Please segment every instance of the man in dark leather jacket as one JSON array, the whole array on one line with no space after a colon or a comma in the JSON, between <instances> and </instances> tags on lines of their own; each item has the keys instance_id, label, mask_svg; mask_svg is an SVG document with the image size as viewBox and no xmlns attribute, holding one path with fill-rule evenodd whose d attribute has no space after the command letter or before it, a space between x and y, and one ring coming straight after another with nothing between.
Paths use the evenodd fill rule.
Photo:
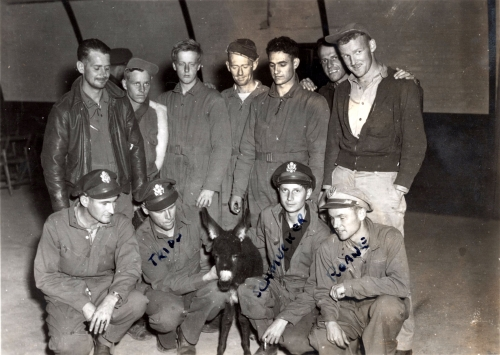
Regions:
<instances>
[{"instance_id":1,"label":"man in dark leather jacket","mask_svg":"<svg viewBox=\"0 0 500 355\"><path fill-rule=\"evenodd\" d=\"M146 180L146 165L143 140L130 103L124 92L108 80L109 76L109 47L98 39L87 39L79 45L77 67L82 76L75 80L70 91L63 96L53 107L49 115L45 133L41 159L45 179L54 212L70 206L68 190L73 184L90 171L97 169L108 169L116 173L123 192L117 201L116 212L122 212L131 218L133 214L130 192L135 192Z\"/></svg>"}]
</instances>

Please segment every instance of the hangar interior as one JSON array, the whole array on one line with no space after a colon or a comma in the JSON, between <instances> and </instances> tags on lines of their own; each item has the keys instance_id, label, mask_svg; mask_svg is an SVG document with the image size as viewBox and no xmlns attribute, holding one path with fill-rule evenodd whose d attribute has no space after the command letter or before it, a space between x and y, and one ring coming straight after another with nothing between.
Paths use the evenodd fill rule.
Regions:
<instances>
[{"instance_id":1,"label":"hangar interior","mask_svg":"<svg viewBox=\"0 0 500 355\"><path fill-rule=\"evenodd\" d=\"M498 38L500 34L497 0L220 0L94 1L6 0L1 2L1 96L1 138L31 135L27 157L32 174L28 184L14 184L14 190L1 189L1 337L3 354L48 354L43 295L34 286L33 261L44 220L52 211L43 179L39 158L45 124L52 104L68 90L76 77L76 50L80 39L99 38L112 48L127 47L138 57L157 63L161 70L153 79L150 98L174 87L176 80L169 52L177 41L190 37L201 43L204 53L201 78L222 90L232 85L232 78L225 65L227 45L236 38L250 38L256 43L260 56L256 77L269 86L271 82L264 48L270 39L283 35L293 38L301 45L301 62L298 72L301 78L310 77L318 84L325 82L314 48L316 40L350 22L360 22L368 27L377 44L376 56L386 65L410 70L419 79L424 91L424 120L428 143L426 158L407 197L408 208L405 219L405 242L410 265L416 318L414 354L500 354L499 313L500 309L499 220L500 213L499 162L500 125L498 84L499 72ZM140 343L126 336L116 348L116 354L150 354L156 352L155 339ZM203 334L198 347L199 354L214 354L218 338L213 334ZM233 326L226 354L241 354L239 335ZM252 351L258 347L252 341Z\"/></svg>"}]
</instances>

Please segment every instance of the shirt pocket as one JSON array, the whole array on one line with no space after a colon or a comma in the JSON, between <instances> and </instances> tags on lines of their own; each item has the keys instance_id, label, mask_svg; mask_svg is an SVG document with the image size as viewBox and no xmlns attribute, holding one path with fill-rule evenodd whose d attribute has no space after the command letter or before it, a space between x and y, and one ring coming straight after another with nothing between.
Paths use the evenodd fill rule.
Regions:
<instances>
[{"instance_id":1,"label":"shirt pocket","mask_svg":"<svg viewBox=\"0 0 500 355\"><path fill-rule=\"evenodd\" d=\"M88 260L83 252L74 248L71 244L62 243L60 251L60 271L66 274L73 276L85 276L87 272L88 266Z\"/></svg>"}]
</instances>

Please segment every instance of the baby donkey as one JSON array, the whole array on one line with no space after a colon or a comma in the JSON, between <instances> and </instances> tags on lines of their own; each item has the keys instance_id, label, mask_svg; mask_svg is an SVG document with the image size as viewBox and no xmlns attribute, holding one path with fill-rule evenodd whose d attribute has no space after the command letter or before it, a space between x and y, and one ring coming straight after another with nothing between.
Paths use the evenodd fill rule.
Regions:
<instances>
[{"instance_id":1,"label":"baby donkey","mask_svg":"<svg viewBox=\"0 0 500 355\"><path fill-rule=\"evenodd\" d=\"M227 303L222 316L217 355L222 355L226 348L228 334L235 316L235 307L237 314L237 318L240 325L242 338L241 343L245 355L251 355L250 348L250 338L251 326L249 320L241 312L238 302L237 289L240 284L244 283L245 279L249 277L263 276L263 263L259 251L246 234L249 227L249 217L247 212L243 217L242 221L231 231L224 231L212 218L204 207L201 213L203 223L208 231L209 237L213 240L212 253L215 259L217 272L219 278L218 285L221 291L225 292L229 291L230 295L229 302Z\"/></svg>"}]
</instances>

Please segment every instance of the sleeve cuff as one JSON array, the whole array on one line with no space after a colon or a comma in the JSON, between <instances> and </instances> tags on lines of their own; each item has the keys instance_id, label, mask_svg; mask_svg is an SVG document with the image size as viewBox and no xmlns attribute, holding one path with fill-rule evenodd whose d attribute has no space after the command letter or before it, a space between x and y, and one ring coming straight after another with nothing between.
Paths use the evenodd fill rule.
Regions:
<instances>
[{"instance_id":1,"label":"sleeve cuff","mask_svg":"<svg viewBox=\"0 0 500 355\"><path fill-rule=\"evenodd\" d=\"M395 184L394 183L394 188L395 186L396 190L403 192L405 194L407 194L409 191L410 190L406 187L401 185Z\"/></svg>"}]
</instances>

